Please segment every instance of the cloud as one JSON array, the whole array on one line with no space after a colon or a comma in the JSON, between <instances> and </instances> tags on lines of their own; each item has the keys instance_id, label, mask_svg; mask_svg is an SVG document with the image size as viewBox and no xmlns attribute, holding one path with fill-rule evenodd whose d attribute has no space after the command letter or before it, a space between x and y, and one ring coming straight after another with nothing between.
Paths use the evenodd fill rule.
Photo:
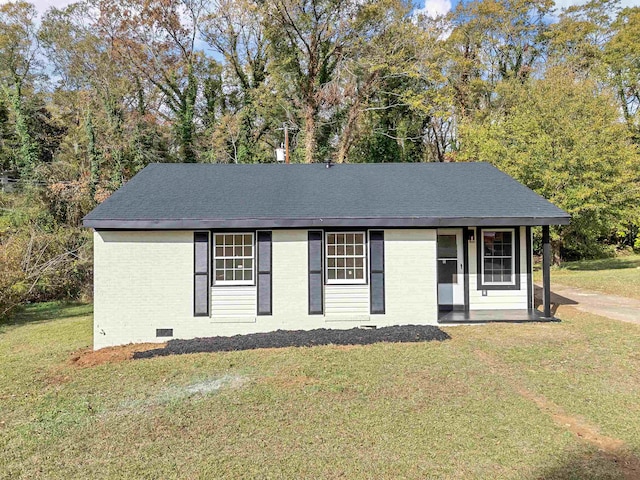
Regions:
<instances>
[{"instance_id":1,"label":"cloud","mask_svg":"<svg viewBox=\"0 0 640 480\"><path fill-rule=\"evenodd\" d=\"M452 4L450 0L425 0L424 6L420 8L416 8L414 11L415 14L420 14L428 16L432 18L436 18L443 15L447 14L452 8Z\"/></svg>"}]
</instances>

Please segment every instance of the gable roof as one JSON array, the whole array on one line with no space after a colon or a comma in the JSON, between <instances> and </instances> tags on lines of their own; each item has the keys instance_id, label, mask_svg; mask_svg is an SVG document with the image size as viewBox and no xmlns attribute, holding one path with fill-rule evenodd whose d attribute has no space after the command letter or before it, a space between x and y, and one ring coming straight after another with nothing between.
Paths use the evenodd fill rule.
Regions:
<instances>
[{"instance_id":1,"label":"gable roof","mask_svg":"<svg viewBox=\"0 0 640 480\"><path fill-rule=\"evenodd\" d=\"M570 216L531 190L487 163L381 163L377 164L338 164L327 168L325 164L150 164L83 219L84 226L99 229L188 229L211 228L362 227L500 226L568 224Z\"/></svg>"}]
</instances>

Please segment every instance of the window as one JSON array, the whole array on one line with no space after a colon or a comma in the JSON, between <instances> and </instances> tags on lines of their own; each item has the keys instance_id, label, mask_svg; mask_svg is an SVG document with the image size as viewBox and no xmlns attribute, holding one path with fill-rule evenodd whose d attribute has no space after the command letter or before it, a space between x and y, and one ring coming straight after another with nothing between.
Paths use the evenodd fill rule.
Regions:
<instances>
[{"instance_id":1,"label":"window","mask_svg":"<svg viewBox=\"0 0 640 480\"><path fill-rule=\"evenodd\" d=\"M481 285L484 289L488 286L517 286L516 278L517 274L516 268L517 264L517 243L518 239L514 229L505 229L485 230L483 229L481 233L481 262Z\"/></svg>"},{"instance_id":2,"label":"window","mask_svg":"<svg viewBox=\"0 0 640 480\"><path fill-rule=\"evenodd\" d=\"M225 233L223 234L215 234L214 257L214 283L218 285L254 285L254 237L253 233Z\"/></svg>"},{"instance_id":3,"label":"window","mask_svg":"<svg viewBox=\"0 0 640 480\"><path fill-rule=\"evenodd\" d=\"M365 232L341 232L339 233L326 233L326 279L328 284L366 284L366 236Z\"/></svg>"}]
</instances>

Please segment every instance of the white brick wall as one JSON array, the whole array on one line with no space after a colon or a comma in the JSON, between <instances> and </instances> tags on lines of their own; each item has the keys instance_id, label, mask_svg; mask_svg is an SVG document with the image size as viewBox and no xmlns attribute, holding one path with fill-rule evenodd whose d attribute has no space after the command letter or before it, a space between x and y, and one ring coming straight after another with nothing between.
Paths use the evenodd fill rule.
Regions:
<instances>
[{"instance_id":1,"label":"white brick wall","mask_svg":"<svg viewBox=\"0 0 640 480\"><path fill-rule=\"evenodd\" d=\"M94 234L95 263L94 348L137 342L162 342L167 338L156 338L156 328L173 328L175 338L184 338L264 332L282 329L349 328L360 325L437 324L436 285L436 231L431 229L396 229L385 231L386 315L371 315L360 305L362 313L346 320L329 315L308 315L307 230L274 230L272 250L273 316L244 316L237 322L231 317L193 317L193 231L101 231Z\"/></svg>"},{"instance_id":2,"label":"white brick wall","mask_svg":"<svg viewBox=\"0 0 640 480\"><path fill-rule=\"evenodd\" d=\"M385 231L385 276L386 302L385 315L371 315L379 326L381 322L387 325L418 324L437 324L438 309L437 304L437 284L436 241L437 235L435 229L393 229Z\"/></svg>"},{"instance_id":3,"label":"white brick wall","mask_svg":"<svg viewBox=\"0 0 640 480\"><path fill-rule=\"evenodd\" d=\"M155 328L174 328L175 335L189 335L196 332L190 327L208 321L193 315L193 231L179 231L145 232L141 231L103 231L94 233L94 348L125 343L164 341L155 337ZM190 320L191 325L186 323L186 319Z\"/></svg>"},{"instance_id":4,"label":"white brick wall","mask_svg":"<svg viewBox=\"0 0 640 480\"><path fill-rule=\"evenodd\" d=\"M304 230L274 230L272 234L272 306L273 318L269 320L265 317L261 317L259 321L272 321L276 328L293 328L304 329L312 324L317 324L316 317L308 315L308 232Z\"/></svg>"}]
</instances>

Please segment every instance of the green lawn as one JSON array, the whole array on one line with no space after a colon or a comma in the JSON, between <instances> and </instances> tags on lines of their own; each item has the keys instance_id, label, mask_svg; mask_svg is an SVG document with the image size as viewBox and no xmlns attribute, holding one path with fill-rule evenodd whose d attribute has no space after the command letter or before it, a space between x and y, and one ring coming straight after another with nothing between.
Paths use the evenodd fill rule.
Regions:
<instances>
[{"instance_id":1,"label":"green lawn","mask_svg":"<svg viewBox=\"0 0 640 480\"><path fill-rule=\"evenodd\" d=\"M320 347L189 355L130 361L80 368L70 361L75 351L91 343L91 314L89 306L50 304L30 307L11 324L0 325L0 478L485 478L498 479L623 478L624 458L638 459L640 448L640 326L609 320L560 307L561 324L511 324L447 328L452 340L418 344L378 344L360 347ZM618 443L607 451L571 432L567 422L552 415L558 410ZM537 403L533 397L548 403L549 407Z\"/></svg>"},{"instance_id":2,"label":"green lawn","mask_svg":"<svg viewBox=\"0 0 640 480\"><path fill-rule=\"evenodd\" d=\"M561 267L553 267L551 273L552 290L554 282L565 285L640 299L640 255L630 254L607 259L593 260L587 260L563 263ZM538 268L534 275L534 280L541 282L541 272Z\"/></svg>"}]
</instances>

